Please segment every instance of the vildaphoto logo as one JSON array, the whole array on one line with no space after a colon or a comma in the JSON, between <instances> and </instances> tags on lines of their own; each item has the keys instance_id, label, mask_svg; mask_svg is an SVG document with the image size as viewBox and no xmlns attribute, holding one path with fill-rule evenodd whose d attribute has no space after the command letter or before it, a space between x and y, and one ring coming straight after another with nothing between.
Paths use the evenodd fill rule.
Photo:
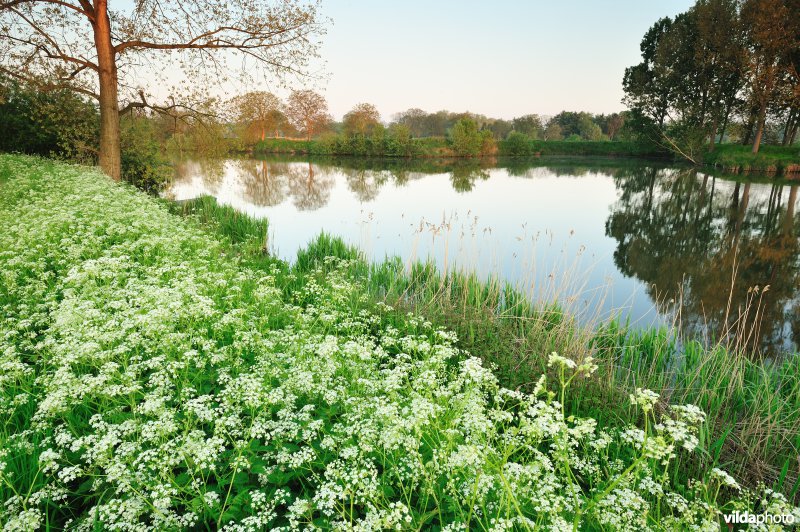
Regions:
<instances>
[{"instance_id":1,"label":"vildaphoto logo","mask_svg":"<svg viewBox=\"0 0 800 532\"><path fill-rule=\"evenodd\" d=\"M795 525L795 516L791 514L776 514L762 513L738 512L723 515L725 523L729 525L740 524L764 524L787 525Z\"/></svg>"}]
</instances>

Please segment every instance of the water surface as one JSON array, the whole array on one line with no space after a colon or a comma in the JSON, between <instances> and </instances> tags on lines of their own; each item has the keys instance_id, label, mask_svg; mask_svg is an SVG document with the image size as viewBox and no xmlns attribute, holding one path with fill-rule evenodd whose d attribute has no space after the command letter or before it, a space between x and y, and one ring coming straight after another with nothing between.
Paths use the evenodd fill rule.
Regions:
<instances>
[{"instance_id":1,"label":"water surface","mask_svg":"<svg viewBox=\"0 0 800 532\"><path fill-rule=\"evenodd\" d=\"M361 248L372 261L398 255L406 262L431 259L443 270L464 269L485 277L496 275L535 298L560 301L587 320L618 316L640 325L675 323L689 333L714 340L726 331L742 329L741 337L767 354L795 350L800 343L800 217L797 213L797 184L733 180L688 168L664 166L650 161L580 161L512 160L489 165L463 162L343 159L295 160L273 158L265 160L186 161L176 165L176 179L166 195L180 201L206 194L249 215L269 218L269 247L287 261L323 230Z\"/></svg>"}]
</instances>

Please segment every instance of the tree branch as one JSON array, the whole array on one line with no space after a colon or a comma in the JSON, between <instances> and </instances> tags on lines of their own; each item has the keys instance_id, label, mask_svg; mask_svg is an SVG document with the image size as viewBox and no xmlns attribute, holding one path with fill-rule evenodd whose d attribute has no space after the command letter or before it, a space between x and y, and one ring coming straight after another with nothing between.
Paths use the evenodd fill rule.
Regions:
<instances>
[{"instance_id":1,"label":"tree branch","mask_svg":"<svg viewBox=\"0 0 800 532\"><path fill-rule=\"evenodd\" d=\"M82 8L68 2L61 0L0 0L0 11L20 5L40 3L48 3L62 6L75 11L93 20L93 14L84 10L86 8ZM83 0L79 0L82 7L86 2Z\"/></svg>"},{"instance_id":2,"label":"tree branch","mask_svg":"<svg viewBox=\"0 0 800 532\"><path fill-rule=\"evenodd\" d=\"M5 36L12 40L35 47L45 53L46 56L51 59L60 59L64 61L72 62L99 72L99 67L90 61L68 55L62 51L58 43L32 20L27 17L16 8L12 7L9 10L15 14L32 28L48 42L58 53L54 53L41 43L34 42L34 41L8 35Z\"/></svg>"},{"instance_id":3,"label":"tree branch","mask_svg":"<svg viewBox=\"0 0 800 532\"><path fill-rule=\"evenodd\" d=\"M147 100L143 90L139 90L138 94L141 100L137 101L132 101L127 104L119 111L121 115L130 112L134 109L150 109L158 113L175 117L184 122L188 122L187 117L206 117L211 118L216 116L214 113L204 112L184 104L179 104L175 103L165 106L161 106L149 103ZM184 109L189 112L185 115L175 115L171 112L179 109Z\"/></svg>"},{"instance_id":4,"label":"tree branch","mask_svg":"<svg viewBox=\"0 0 800 532\"><path fill-rule=\"evenodd\" d=\"M66 81L73 79L73 74L65 78L60 78L58 83L51 81L46 81L39 77L22 75L18 70L12 70L0 65L0 72L10 77L32 85L43 91L50 91L63 89L67 89L92 98L99 101L99 94L86 88L67 83Z\"/></svg>"}]
</instances>

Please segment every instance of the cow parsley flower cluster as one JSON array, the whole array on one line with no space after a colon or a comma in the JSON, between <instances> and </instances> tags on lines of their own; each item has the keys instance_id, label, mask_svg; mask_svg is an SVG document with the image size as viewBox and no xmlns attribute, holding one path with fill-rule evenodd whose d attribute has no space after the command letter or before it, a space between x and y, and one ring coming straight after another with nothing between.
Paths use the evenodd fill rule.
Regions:
<instances>
[{"instance_id":1,"label":"cow parsley flower cluster","mask_svg":"<svg viewBox=\"0 0 800 532\"><path fill-rule=\"evenodd\" d=\"M675 406L656 416L657 395L642 389L631 397L647 421L643 427L601 428L595 420L568 416L543 376L532 395L502 388L491 370L456 347L456 336L417 315L391 320L385 307L369 308L344 264L333 258L308 273L250 269L224 253L223 245L147 196L109 181L97 172L26 157L0 156L0 176L12 176L0 188L0 391L4 423L0 433L0 523L6 531L50 528L129 530L195 529L248 530L281 529L526 529L530 528L709 529L728 507L747 508L757 495L782 511L795 511L780 494L737 492L727 503L698 483L672 491L670 460L697 447L703 413L694 406ZM598 366L588 357L577 361L554 353L549 363L561 373L562 398L573 375L589 376ZM712 482L738 487L734 480L714 470Z\"/></svg>"}]
</instances>

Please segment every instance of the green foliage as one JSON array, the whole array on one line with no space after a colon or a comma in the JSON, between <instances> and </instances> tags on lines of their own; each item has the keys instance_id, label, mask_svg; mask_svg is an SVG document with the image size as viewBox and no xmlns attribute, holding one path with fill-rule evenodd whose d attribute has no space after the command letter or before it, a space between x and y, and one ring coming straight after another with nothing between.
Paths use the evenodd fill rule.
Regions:
<instances>
[{"instance_id":1,"label":"green foliage","mask_svg":"<svg viewBox=\"0 0 800 532\"><path fill-rule=\"evenodd\" d=\"M385 141L385 155L392 157L412 157L418 152L417 145L412 138L410 128L402 124L391 124L388 129Z\"/></svg>"},{"instance_id":2,"label":"green foliage","mask_svg":"<svg viewBox=\"0 0 800 532\"><path fill-rule=\"evenodd\" d=\"M42 91L27 87L14 82L0 80L0 128L3 132L0 136L0 151L63 157L85 163L92 163L96 155L95 151L99 136L99 116L96 107L68 90Z\"/></svg>"},{"instance_id":3,"label":"green foliage","mask_svg":"<svg viewBox=\"0 0 800 532\"><path fill-rule=\"evenodd\" d=\"M322 238L311 246L304 264L290 270L275 263L260 270L231 251L239 247L231 239L217 240L189 220L181 220L153 199L92 172L27 158L2 156L0 175L14 174L2 187L0 257L5 282L0 284L2 395L0 521L6 528L114 528L195 529L299 527L385 529L536 527L622 530L715 528L729 511L798 513L781 494L746 490L711 461L689 476L684 466L693 459L714 457L718 438L709 439L703 413L692 405L668 404L641 385L608 404L626 415L617 426L571 412L574 405L586 406L588 383L609 381L618 365L601 366L586 348L559 356L542 345L536 360L544 369L525 392L503 388L485 364L459 348L459 339L450 329L436 326L418 311L371 301L371 284L412 303L422 292L435 313L436 294L479 312L457 323L475 325L470 341L498 347L508 345L489 336L497 322L567 335L575 324L557 308L537 308L503 287L439 276L433 268L418 264L407 276L396 261L370 269L337 239ZM621 329L604 334L601 354L624 363L640 355L642 368L652 364L674 368L669 339L657 333L629 345ZM230 218L224 210L203 206L198 216ZM717 366L693 382L711 378L733 380ZM210 223L227 234L231 225Z\"/></svg>"},{"instance_id":4,"label":"green foliage","mask_svg":"<svg viewBox=\"0 0 800 532\"><path fill-rule=\"evenodd\" d=\"M599 156L628 157L664 157L670 155L668 151L653 145L638 142L626 141L585 141L575 137L562 141L550 140L533 140L521 135L512 134L504 141L498 143L499 155L507 155L511 156L522 155Z\"/></svg>"},{"instance_id":5,"label":"green foliage","mask_svg":"<svg viewBox=\"0 0 800 532\"><path fill-rule=\"evenodd\" d=\"M450 130L448 135L451 146L456 155L467 157L474 157L493 153L494 144L491 132L484 130L479 130L477 124L474 120L467 118L463 118L456 122Z\"/></svg>"},{"instance_id":6,"label":"green foliage","mask_svg":"<svg viewBox=\"0 0 800 532\"><path fill-rule=\"evenodd\" d=\"M542 138L544 131L544 127L541 118L537 115L525 115L525 116L514 118L512 122L513 127L513 131L523 134L533 139Z\"/></svg>"},{"instance_id":7,"label":"green foliage","mask_svg":"<svg viewBox=\"0 0 800 532\"><path fill-rule=\"evenodd\" d=\"M704 152L703 161L708 164L734 174L747 172L783 175L793 177L800 174L800 147L767 145L762 147L757 154L753 154L750 147L734 144L723 144L715 147L714 151Z\"/></svg>"},{"instance_id":8,"label":"green foliage","mask_svg":"<svg viewBox=\"0 0 800 532\"><path fill-rule=\"evenodd\" d=\"M169 165L163 157L156 135L155 123L144 117L131 116L121 119L121 126L122 176L125 180L137 187L148 192L154 193L161 189L169 180L171 176L171 170Z\"/></svg>"},{"instance_id":9,"label":"green foliage","mask_svg":"<svg viewBox=\"0 0 800 532\"><path fill-rule=\"evenodd\" d=\"M513 130L505 140L499 144L501 153L513 156L524 156L533 155L531 139L526 135Z\"/></svg>"}]
</instances>

